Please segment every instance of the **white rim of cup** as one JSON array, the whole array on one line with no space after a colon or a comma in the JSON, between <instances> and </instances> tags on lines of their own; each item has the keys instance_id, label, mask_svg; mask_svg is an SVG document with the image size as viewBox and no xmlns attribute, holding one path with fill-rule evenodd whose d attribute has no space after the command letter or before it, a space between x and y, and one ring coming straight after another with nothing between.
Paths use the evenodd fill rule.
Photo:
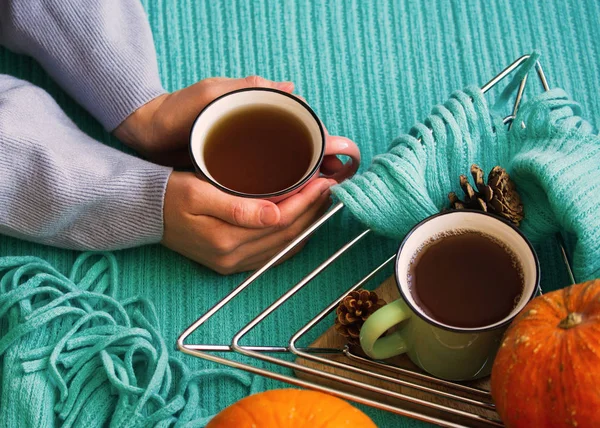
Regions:
<instances>
[{"instance_id":1,"label":"white rim of cup","mask_svg":"<svg viewBox=\"0 0 600 428\"><path fill-rule=\"evenodd\" d=\"M499 329L509 324L534 297L540 288L540 269L539 260L535 251L532 245L522 232L511 223L495 215L485 212L468 209L463 210L447 211L432 215L421 221L410 230L401 243L397 252L394 271L396 284L403 300L410 308L414 314L430 324L448 331L464 333L479 333ZM456 214L465 213L486 216L492 220L500 222L507 226L522 239L529 249L533 259L535 271L534 281L531 292L529 296L523 295L518 305L504 318L498 322L480 327L458 327L449 325L436 320L426 314L419 308L415 304L412 296L407 296L405 288L400 282L399 265L402 252L404 248L416 231L429 222L443 216ZM460 230L471 231L475 229L466 226ZM486 234L485 230L480 232Z\"/></svg>"},{"instance_id":2,"label":"white rim of cup","mask_svg":"<svg viewBox=\"0 0 600 428\"><path fill-rule=\"evenodd\" d=\"M276 197L293 191L302 186L319 170L324 156L326 140L323 126L317 115L308 104L291 94L286 92L271 88L252 87L250 88L244 88L228 92L216 98L208 104L199 112L192 125L190 134L188 147L191 160L196 170L201 172L204 177L213 185L223 191L233 195L249 198L259 198L263 199ZM238 93L250 91L261 91L275 93L286 97L294 101L303 107L311 115L318 127L321 139L321 147L319 156L314 166L304 176L300 181L291 186L276 192L261 194L253 194L241 192L226 187L216 181L206 169L205 166L198 163L194 155L193 147L193 136L195 128L202 115L218 102L227 97Z\"/></svg>"}]
</instances>

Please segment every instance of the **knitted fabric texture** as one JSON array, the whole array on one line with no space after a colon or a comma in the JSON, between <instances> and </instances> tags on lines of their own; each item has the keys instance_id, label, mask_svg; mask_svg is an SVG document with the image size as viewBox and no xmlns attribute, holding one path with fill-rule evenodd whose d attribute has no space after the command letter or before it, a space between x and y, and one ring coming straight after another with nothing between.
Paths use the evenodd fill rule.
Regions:
<instances>
[{"instance_id":1,"label":"knitted fabric texture","mask_svg":"<svg viewBox=\"0 0 600 428\"><path fill-rule=\"evenodd\" d=\"M243 77L256 74L273 80L294 81L297 93L305 97L331 133L347 136L358 143L363 158L361 171L366 171L375 155L386 152L392 140L429 112L433 106L446 100L454 90L487 81L518 57L538 46L544 55L541 61L551 86L560 86L581 103L588 119L600 119L598 88L600 77L600 3L596 0L559 0L512 2L508 0L470 1L425 0L346 0L316 1L270 0L210 1L142 0L154 38L161 84L171 92L212 76ZM247 275L219 276L162 246L152 245L114 252L120 266L119 287L120 298L140 295L154 302L164 339L171 351L181 331L240 283ZM215 318L197 333L197 343L227 344L240 328L348 241L364 230L364 225L350 217L350 209L344 209L313 235L307 246L290 260L273 269L227 305ZM289 338L323 309L324 302L332 301L396 251L397 241L370 236L339 258L305 288L305 298L301 293L265 320L255 337L247 338L248 345L288 345ZM80 129L95 139L122 149L85 110L77 105L34 60L0 48L0 71L44 88ZM1 235L0 256L37 256L51 262L61 272L68 272L78 252L53 248ZM568 282L558 248L553 241L537 247L542 267L542 284L547 290L564 287ZM202 407L214 413L240 398L245 388L235 383L229 389L207 379L200 389ZM425 428L428 424L365 406L364 410L380 428ZM22 426L53 426L27 423L28 401L38 404L39 395L20 386L15 401L22 400ZM192 369L218 367L205 360L172 352ZM128 2L106 2L105 14L95 14L100 25ZM393 272L390 265L368 284L374 288ZM441 191L440 201L445 201L445 192L458 189L458 175L446 180L450 187ZM328 327L319 325L307 334L306 343L312 342ZM268 378L262 380L264 389L279 388L283 384ZM99 53L85 48L92 42L84 39L84 57ZM287 375L293 372L272 364L267 367ZM530 74L528 86L537 89L536 75ZM88 1L85 8L70 8L79 14L92 9ZM75 2L39 0L39 4ZM54 405L49 397L43 414ZM0 336L5 335L4 322L0 320ZM124 49L126 44L117 38L114 42ZM0 426L14 428L10 425L0 420ZM0 406L5 413L5 401Z\"/></svg>"},{"instance_id":2,"label":"knitted fabric texture","mask_svg":"<svg viewBox=\"0 0 600 428\"><path fill-rule=\"evenodd\" d=\"M8 331L0 340L0 376L2 383L0 402L0 418L5 426L79 426L90 427L203 426L210 418L199 404L202 380L218 378L242 383L253 392L257 389L252 376L228 369L211 369L193 372L175 358L169 357L166 344L159 333L157 317L152 303L139 298L132 298L119 302L117 298L117 265L114 255L85 253L77 259L68 277L63 275L46 262L34 257L0 257L0 322Z\"/></svg>"},{"instance_id":3,"label":"knitted fabric texture","mask_svg":"<svg viewBox=\"0 0 600 428\"><path fill-rule=\"evenodd\" d=\"M471 87L455 93L443 106L436 106L425 121L414 126L409 133L396 139L387 153L376 157L368 171L334 188L334 193L360 221L381 234L402 238L414 224L448 206L448 191L458 191L458 175L467 173L472 163L478 163L486 172L496 165L505 166L516 183L524 204L526 214L521 229L534 243L538 243L558 232L562 232L573 244L573 268L576 278L581 281L600 276L600 194L597 180L589 180L600 175L600 140L589 123L582 119L580 107L561 89L553 89L538 96L521 106L510 131L503 125L501 117L489 108L479 88Z\"/></svg>"}]
</instances>

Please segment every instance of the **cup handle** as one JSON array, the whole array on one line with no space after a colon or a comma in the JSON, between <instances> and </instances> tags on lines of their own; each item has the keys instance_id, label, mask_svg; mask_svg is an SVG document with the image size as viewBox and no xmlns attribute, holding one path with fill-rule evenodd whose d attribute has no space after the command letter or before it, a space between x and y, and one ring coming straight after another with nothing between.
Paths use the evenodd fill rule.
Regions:
<instances>
[{"instance_id":1,"label":"cup handle","mask_svg":"<svg viewBox=\"0 0 600 428\"><path fill-rule=\"evenodd\" d=\"M402 336L402 331L398 330L388 336L382 337L380 336L393 326L411 317L411 312L404 301L399 299L386 305L379 309L370 316L363 325L360 331L360 343L363 350L368 356L374 359L384 359L405 353L408 349L408 345Z\"/></svg>"},{"instance_id":2,"label":"cup handle","mask_svg":"<svg viewBox=\"0 0 600 428\"><path fill-rule=\"evenodd\" d=\"M355 174L359 167L361 158L360 151L357 145L352 141L344 137L339 137L337 136L328 138L325 149L324 156L335 155L345 155L350 157L349 161L345 163L341 170L330 176L324 176L333 179L340 183Z\"/></svg>"}]
</instances>

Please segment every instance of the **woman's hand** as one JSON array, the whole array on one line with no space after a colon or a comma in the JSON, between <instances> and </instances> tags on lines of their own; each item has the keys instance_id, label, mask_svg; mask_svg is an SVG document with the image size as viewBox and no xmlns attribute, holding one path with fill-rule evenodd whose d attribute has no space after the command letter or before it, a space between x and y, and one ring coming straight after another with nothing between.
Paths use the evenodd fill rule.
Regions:
<instances>
[{"instance_id":1,"label":"woman's hand","mask_svg":"<svg viewBox=\"0 0 600 428\"><path fill-rule=\"evenodd\" d=\"M277 204L265 200L236 197L223 192L210 184L197 178L193 173L173 172L167 186L164 205L164 232L162 244L222 274L229 274L258 268L287 245L327 210L331 203L329 188L336 182L323 178L319 178L311 182L298 193ZM299 245L288 257L296 253L304 245Z\"/></svg>"},{"instance_id":2,"label":"woman's hand","mask_svg":"<svg viewBox=\"0 0 600 428\"><path fill-rule=\"evenodd\" d=\"M329 187L336 183L332 180L320 178L310 183L298 193L277 204L263 200L236 197L223 192L192 174L176 171L171 174L166 191L163 210L164 224L163 245L224 275L258 268L288 244L325 212L330 205ZM114 132L117 137L153 162L178 167L191 166L188 148L191 127L199 112L215 98L234 90L250 87L264 87L277 89L291 93L295 86L290 82L274 82L256 76L243 79L211 78L203 80L187 88L157 97L129 116ZM339 171L343 164L336 156L325 156L320 171L328 175ZM290 253L288 258L300 250L303 244Z\"/></svg>"},{"instance_id":3,"label":"woman's hand","mask_svg":"<svg viewBox=\"0 0 600 428\"><path fill-rule=\"evenodd\" d=\"M275 82L256 76L252 76L242 79L218 78L208 78L181 90L168 94L161 95L146 104L130 115L114 132L121 141L133 148L148 159L159 164L182 167L191 165L188 148L189 137L192 124L201 110L214 99L226 93L239 89L251 87L275 88L289 93L293 92L294 86L292 82Z\"/></svg>"},{"instance_id":4,"label":"woman's hand","mask_svg":"<svg viewBox=\"0 0 600 428\"><path fill-rule=\"evenodd\" d=\"M188 87L172 93L162 95L149 102L130 115L114 132L121 141L133 148L149 160L159 164L178 167L185 167L192 166L188 148L191 127L199 112L208 104L216 98L226 93L239 89L251 87L261 87L278 89L285 92L292 93L295 85L291 82L274 82L258 76L250 76L242 79L220 78L208 78ZM323 161L321 171L328 175L335 173L343 166L341 162L336 156L326 156ZM305 101L301 96L297 97Z\"/></svg>"}]
</instances>

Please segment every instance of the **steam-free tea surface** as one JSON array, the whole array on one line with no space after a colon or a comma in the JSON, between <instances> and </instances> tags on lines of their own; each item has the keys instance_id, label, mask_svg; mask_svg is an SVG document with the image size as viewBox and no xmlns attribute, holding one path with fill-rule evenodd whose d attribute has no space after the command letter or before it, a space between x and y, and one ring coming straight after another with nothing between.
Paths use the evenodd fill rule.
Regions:
<instances>
[{"instance_id":1,"label":"steam-free tea surface","mask_svg":"<svg viewBox=\"0 0 600 428\"><path fill-rule=\"evenodd\" d=\"M204 150L204 157L207 170L218 183L232 190L249 194L264 194L277 192L292 186L301 180L310 167L313 155L313 146L309 132L306 126L291 114L278 108L269 106L251 106L234 110L215 124L208 134Z\"/></svg>"},{"instance_id":2,"label":"steam-free tea surface","mask_svg":"<svg viewBox=\"0 0 600 428\"><path fill-rule=\"evenodd\" d=\"M464 231L438 237L425 245L416 255L410 267L410 286L412 295L417 303L429 316L438 321L451 326L468 328L481 327L495 323L509 315L522 295L524 283L521 264L511 250L504 245L488 235L472 231Z\"/></svg>"}]
</instances>

